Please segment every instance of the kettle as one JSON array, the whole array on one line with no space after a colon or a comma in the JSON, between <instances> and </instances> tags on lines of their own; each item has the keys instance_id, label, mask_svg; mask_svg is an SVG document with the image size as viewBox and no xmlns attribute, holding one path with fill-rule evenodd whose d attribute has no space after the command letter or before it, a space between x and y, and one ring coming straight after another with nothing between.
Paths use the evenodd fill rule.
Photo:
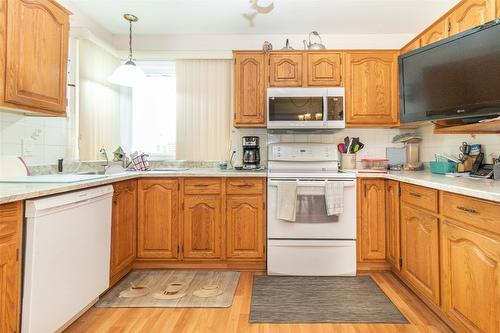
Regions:
<instances>
[{"instance_id":1,"label":"kettle","mask_svg":"<svg viewBox=\"0 0 500 333\"><path fill-rule=\"evenodd\" d=\"M325 45L322 44L322 40L318 32L317 31L313 31L309 33L309 42L308 44L306 40L303 40L304 45L304 49L315 50L322 50L326 49ZM311 43L311 35L317 36L319 39L319 43Z\"/></svg>"}]
</instances>

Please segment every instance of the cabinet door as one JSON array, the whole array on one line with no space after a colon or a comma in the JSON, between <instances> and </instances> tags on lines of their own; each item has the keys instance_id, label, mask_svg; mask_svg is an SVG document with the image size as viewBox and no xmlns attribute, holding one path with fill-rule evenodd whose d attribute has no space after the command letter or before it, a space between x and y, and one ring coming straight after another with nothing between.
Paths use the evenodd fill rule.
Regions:
<instances>
[{"instance_id":1,"label":"cabinet door","mask_svg":"<svg viewBox=\"0 0 500 333\"><path fill-rule=\"evenodd\" d=\"M20 260L21 256L21 238L22 222L22 202L0 205L0 332L18 332L19 317L20 315L20 294L21 272Z\"/></svg>"},{"instance_id":2,"label":"cabinet door","mask_svg":"<svg viewBox=\"0 0 500 333\"><path fill-rule=\"evenodd\" d=\"M299 52L293 53L282 52L278 53L274 53L270 54L269 59L270 82L269 85L273 87L299 87L303 85L303 55Z\"/></svg>"},{"instance_id":3,"label":"cabinet door","mask_svg":"<svg viewBox=\"0 0 500 333\"><path fill-rule=\"evenodd\" d=\"M53 1L47 0L7 0L7 36L5 101L10 103L39 108L51 111L61 115L65 115L66 107L67 63L69 20L68 12Z\"/></svg>"},{"instance_id":4,"label":"cabinet door","mask_svg":"<svg viewBox=\"0 0 500 333\"><path fill-rule=\"evenodd\" d=\"M176 258L178 254L178 179L139 179L138 204L138 258L164 259Z\"/></svg>"},{"instance_id":5,"label":"cabinet door","mask_svg":"<svg viewBox=\"0 0 500 333\"><path fill-rule=\"evenodd\" d=\"M387 260L396 270L400 270L400 200L399 202L400 195L399 182L390 180L386 181L386 223L387 221L386 232L387 243L386 250Z\"/></svg>"},{"instance_id":6,"label":"cabinet door","mask_svg":"<svg viewBox=\"0 0 500 333\"><path fill-rule=\"evenodd\" d=\"M358 226L359 250L359 261L380 260L384 260L386 257L385 232L385 181L382 179L363 179L360 187L361 195L361 208L360 225Z\"/></svg>"},{"instance_id":7,"label":"cabinet door","mask_svg":"<svg viewBox=\"0 0 500 333\"><path fill-rule=\"evenodd\" d=\"M341 53L323 53L319 52L317 53L311 52L307 54L307 86L324 86L328 87L341 85Z\"/></svg>"},{"instance_id":8,"label":"cabinet door","mask_svg":"<svg viewBox=\"0 0 500 333\"><path fill-rule=\"evenodd\" d=\"M264 259L265 229L265 222L264 199L263 195L243 196L236 195L227 197L226 206L226 213L227 257L232 258Z\"/></svg>"},{"instance_id":9,"label":"cabinet door","mask_svg":"<svg viewBox=\"0 0 500 333\"><path fill-rule=\"evenodd\" d=\"M405 54L406 53L417 49L421 47L421 38L418 38L413 41L405 46L401 49L401 54Z\"/></svg>"},{"instance_id":10,"label":"cabinet door","mask_svg":"<svg viewBox=\"0 0 500 333\"><path fill-rule=\"evenodd\" d=\"M443 302L443 309L448 317L465 331L472 332L487 332L491 333L500 332L500 241L457 227L447 222L442 225L441 239Z\"/></svg>"},{"instance_id":11,"label":"cabinet door","mask_svg":"<svg viewBox=\"0 0 500 333\"><path fill-rule=\"evenodd\" d=\"M421 40L421 45L422 47L448 37L449 29L448 24L448 20L447 18L437 22L428 30L422 35Z\"/></svg>"},{"instance_id":12,"label":"cabinet door","mask_svg":"<svg viewBox=\"0 0 500 333\"><path fill-rule=\"evenodd\" d=\"M449 18L450 20L450 34L456 34L466 30L485 23L495 18L495 0L469 0L463 2L460 6L453 11Z\"/></svg>"},{"instance_id":13,"label":"cabinet door","mask_svg":"<svg viewBox=\"0 0 500 333\"><path fill-rule=\"evenodd\" d=\"M439 306L440 299L439 290L439 255L438 222L437 218L425 212L403 204L401 212L402 216L401 223L401 231L402 237L401 241L402 261L401 273L404 278L425 297L434 303Z\"/></svg>"},{"instance_id":14,"label":"cabinet door","mask_svg":"<svg viewBox=\"0 0 500 333\"><path fill-rule=\"evenodd\" d=\"M235 63L234 68L234 98L235 102L234 127L266 127L265 114L265 91L266 87L265 80L265 58L264 53L246 53L234 52L234 59Z\"/></svg>"},{"instance_id":15,"label":"cabinet door","mask_svg":"<svg viewBox=\"0 0 500 333\"><path fill-rule=\"evenodd\" d=\"M398 123L399 118L398 99L397 76L397 52L386 53L351 53L346 55L346 94L347 124L356 125L394 125Z\"/></svg>"},{"instance_id":16,"label":"cabinet door","mask_svg":"<svg viewBox=\"0 0 500 333\"><path fill-rule=\"evenodd\" d=\"M122 271L130 266L136 257L137 233L137 180L114 183L114 189L112 215L111 250L111 276L112 280L118 274L122 275L126 273Z\"/></svg>"},{"instance_id":17,"label":"cabinet door","mask_svg":"<svg viewBox=\"0 0 500 333\"><path fill-rule=\"evenodd\" d=\"M222 219L222 200L220 195L185 195L183 206L183 259L216 259L221 257L222 239L221 235Z\"/></svg>"}]
</instances>

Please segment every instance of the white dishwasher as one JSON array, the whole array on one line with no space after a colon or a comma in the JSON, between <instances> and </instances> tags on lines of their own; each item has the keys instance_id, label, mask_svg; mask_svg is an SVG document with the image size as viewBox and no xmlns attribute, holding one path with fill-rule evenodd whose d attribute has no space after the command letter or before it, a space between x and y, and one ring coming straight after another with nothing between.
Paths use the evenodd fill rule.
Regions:
<instances>
[{"instance_id":1,"label":"white dishwasher","mask_svg":"<svg viewBox=\"0 0 500 333\"><path fill-rule=\"evenodd\" d=\"M95 188L33 200L26 201L25 249L22 315L22 333L50 333L58 331L67 326L84 310L95 302L100 294L109 287L111 228L111 218L113 186L103 186Z\"/></svg>"}]
</instances>

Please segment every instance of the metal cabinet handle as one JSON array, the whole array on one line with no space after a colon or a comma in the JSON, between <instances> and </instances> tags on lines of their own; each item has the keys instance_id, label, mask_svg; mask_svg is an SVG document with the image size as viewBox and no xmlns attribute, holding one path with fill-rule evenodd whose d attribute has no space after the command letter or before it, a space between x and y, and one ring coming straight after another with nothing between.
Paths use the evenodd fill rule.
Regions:
<instances>
[{"instance_id":1,"label":"metal cabinet handle","mask_svg":"<svg viewBox=\"0 0 500 333\"><path fill-rule=\"evenodd\" d=\"M456 208L460 210L465 212L474 214L478 214L478 212L474 209L461 206L457 206Z\"/></svg>"},{"instance_id":2,"label":"metal cabinet handle","mask_svg":"<svg viewBox=\"0 0 500 333\"><path fill-rule=\"evenodd\" d=\"M422 195L418 193L412 192L409 193L409 194L415 197L419 197L418 198L422 197Z\"/></svg>"}]
</instances>

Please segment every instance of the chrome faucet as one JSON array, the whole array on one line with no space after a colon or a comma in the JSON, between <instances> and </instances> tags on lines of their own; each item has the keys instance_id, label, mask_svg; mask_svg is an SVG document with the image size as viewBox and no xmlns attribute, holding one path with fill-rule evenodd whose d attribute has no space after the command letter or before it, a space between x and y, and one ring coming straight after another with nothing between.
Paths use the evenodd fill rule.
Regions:
<instances>
[{"instance_id":1,"label":"chrome faucet","mask_svg":"<svg viewBox=\"0 0 500 333\"><path fill-rule=\"evenodd\" d=\"M103 155L104 156L106 160L106 164L101 166L105 167L104 168L105 171L107 169L109 165L109 161L106 149L103 146L101 149L100 147L99 153Z\"/></svg>"}]
</instances>

